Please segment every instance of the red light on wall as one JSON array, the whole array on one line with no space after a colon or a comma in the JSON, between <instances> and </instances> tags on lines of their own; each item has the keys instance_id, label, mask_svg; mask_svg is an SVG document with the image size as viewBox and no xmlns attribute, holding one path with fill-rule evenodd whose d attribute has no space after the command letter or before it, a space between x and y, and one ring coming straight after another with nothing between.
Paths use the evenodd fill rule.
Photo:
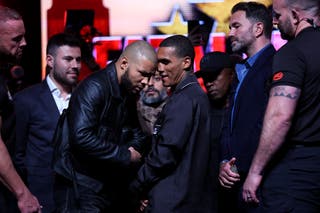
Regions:
<instances>
[{"instance_id":1,"label":"red light on wall","mask_svg":"<svg viewBox=\"0 0 320 213\"><path fill-rule=\"evenodd\" d=\"M163 40L171 35L148 35L150 36L146 36L146 41L150 43L152 47L153 46L156 50L157 49L162 41Z\"/></svg>"},{"instance_id":2,"label":"red light on wall","mask_svg":"<svg viewBox=\"0 0 320 213\"><path fill-rule=\"evenodd\" d=\"M102 68L106 66L108 61L109 60L114 60L112 59L114 58L110 59L109 56L110 51L121 51L123 48L122 41L122 37L118 36L114 36L106 37L108 36L103 36L101 37L94 37L93 40L94 47L93 54L96 59L97 62Z\"/></svg>"},{"instance_id":3,"label":"red light on wall","mask_svg":"<svg viewBox=\"0 0 320 213\"><path fill-rule=\"evenodd\" d=\"M140 40L143 40L143 36L128 36L124 38L124 43L123 47L125 48L125 47L133 42Z\"/></svg>"}]
</instances>

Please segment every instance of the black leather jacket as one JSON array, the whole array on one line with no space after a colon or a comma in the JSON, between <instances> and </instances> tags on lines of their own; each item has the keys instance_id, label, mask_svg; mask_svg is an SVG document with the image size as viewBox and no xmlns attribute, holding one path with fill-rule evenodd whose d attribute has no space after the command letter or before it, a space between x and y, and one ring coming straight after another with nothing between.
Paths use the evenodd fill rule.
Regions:
<instances>
[{"instance_id":1,"label":"black leather jacket","mask_svg":"<svg viewBox=\"0 0 320 213\"><path fill-rule=\"evenodd\" d=\"M97 187L97 183L92 182L93 179L103 184L114 184L114 181L120 181L118 176L128 169L130 162L130 153L127 147L132 146L141 152L145 137L140 130L134 125L139 123L136 119L129 119L128 103L130 103L128 95L120 87L117 78L115 66L113 63L103 70L96 72L80 83L76 90L74 91L69 104L69 112L67 116L69 125L70 139L70 149L74 168L79 177L77 177L78 184L91 187Z\"/></svg>"}]
</instances>

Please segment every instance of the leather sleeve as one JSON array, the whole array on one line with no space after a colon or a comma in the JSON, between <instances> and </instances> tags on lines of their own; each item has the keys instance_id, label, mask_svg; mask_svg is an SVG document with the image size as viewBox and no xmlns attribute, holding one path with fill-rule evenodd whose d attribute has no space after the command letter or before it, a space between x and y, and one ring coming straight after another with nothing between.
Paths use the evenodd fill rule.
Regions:
<instances>
[{"instance_id":1,"label":"leather sleeve","mask_svg":"<svg viewBox=\"0 0 320 213\"><path fill-rule=\"evenodd\" d=\"M70 133L71 148L77 150L77 151L95 159L112 161L126 165L130 164L130 152L126 146L121 146L115 141L111 141L115 138L107 135L113 135L112 129L107 128L106 131L107 136L104 138L99 137L98 133L100 118L107 100L105 98L108 94L107 85L103 84L99 80L84 81L79 86L72 96L70 101L68 118Z\"/></svg>"}]
</instances>

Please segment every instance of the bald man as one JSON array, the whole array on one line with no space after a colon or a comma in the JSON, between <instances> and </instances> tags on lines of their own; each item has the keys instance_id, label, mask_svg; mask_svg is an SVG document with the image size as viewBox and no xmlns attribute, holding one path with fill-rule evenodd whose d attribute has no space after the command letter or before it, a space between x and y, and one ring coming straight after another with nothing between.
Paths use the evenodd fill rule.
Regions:
<instances>
[{"instance_id":1,"label":"bald man","mask_svg":"<svg viewBox=\"0 0 320 213\"><path fill-rule=\"evenodd\" d=\"M157 61L156 54L153 48L145 41L136 41L125 48L118 60L110 64L103 70L93 74L82 82L74 92L70 100L67 117L70 131L70 145L74 171L66 171L56 176L55 197L58 208L56 212L72 212L80 209L84 212L131 212L127 190L128 180L134 167L140 161L142 149L145 138L138 127L138 119L129 116L136 116L135 105L135 97L147 84L156 69ZM67 178L69 173L80 174L71 180Z\"/></svg>"},{"instance_id":2,"label":"bald man","mask_svg":"<svg viewBox=\"0 0 320 213\"><path fill-rule=\"evenodd\" d=\"M36 197L33 196L16 171L14 167L7 149L6 145L9 146L10 136L13 131L13 129L5 127L12 127L7 123L11 123L11 115L13 114L12 97L8 88L6 75L9 67L9 64L18 63L22 56L23 50L26 45L25 34L25 27L21 15L16 11L10 8L0 5L0 127L1 131L0 136L0 180L14 195L16 197L19 209L23 213L40 212L40 205ZM8 212L13 210L9 202L6 193L4 186L0 184L0 212Z\"/></svg>"}]
</instances>

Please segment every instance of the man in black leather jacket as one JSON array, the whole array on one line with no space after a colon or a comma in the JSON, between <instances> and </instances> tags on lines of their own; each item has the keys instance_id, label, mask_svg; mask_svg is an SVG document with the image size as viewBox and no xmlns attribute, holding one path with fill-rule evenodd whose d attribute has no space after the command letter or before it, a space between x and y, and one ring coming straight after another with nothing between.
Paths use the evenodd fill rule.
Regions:
<instances>
[{"instance_id":1,"label":"man in black leather jacket","mask_svg":"<svg viewBox=\"0 0 320 213\"><path fill-rule=\"evenodd\" d=\"M135 123L132 118L128 119L130 115L136 115L136 113L130 113L135 105L133 103L129 108L130 100L144 88L152 74L155 72L157 61L154 49L146 41L137 41L127 46L117 61L110 64L103 70L93 74L80 83L71 98L67 116L69 128L70 153L72 157L72 171L63 171L56 175L55 196L57 204L57 212L73 212L78 210L85 212L129 212L126 193L129 176L136 165L141 159L143 137L139 129L132 127ZM74 180L67 179L73 171Z\"/></svg>"}]
</instances>

